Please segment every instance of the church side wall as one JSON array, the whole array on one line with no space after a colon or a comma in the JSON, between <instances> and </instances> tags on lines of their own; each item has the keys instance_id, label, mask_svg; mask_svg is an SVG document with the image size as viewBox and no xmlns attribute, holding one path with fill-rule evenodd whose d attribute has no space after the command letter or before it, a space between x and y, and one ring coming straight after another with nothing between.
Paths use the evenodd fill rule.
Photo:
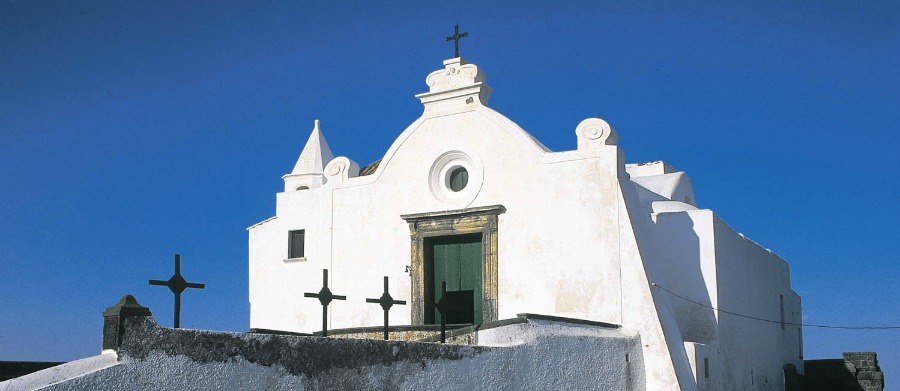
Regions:
<instances>
[{"instance_id":1,"label":"church side wall","mask_svg":"<svg viewBox=\"0 0 900 391\"><path fill-rule=\"evenodd\" d=\"M792 363L802 371L799 348L799 326L786 324L783 331L780 325L780 294L784 297L786 323L800 323L800 298L790 287L788 266L781 258L735 232L709 210L658 213L653 224L655 255L660 271L656 283L674 294L664 293L676 315L683 337L693 353L692 364L699 389L783 390L783 364ZM733 312L777 321L773 323L746 319L712 310L708 306Z\"/></svg>"},{"instance_id":2,"label":"church side wall","mask_svg":"<svg viewBox=\"0 0 900 391\"><path fill-rule=\"evenodd\" d=\"M790 287L790 278L787 263L776 255L732 230L725 222L716 217L714 221L718 290L718 308L740 314L775 321L767 322L740 317L719 312L719 345L724 365L725 389L765 390L783 390L783 366L789 362L802 369L799 351L798 326L785 325L783 330L779 322L781 317L780 294L785 296L785 322L800 323L799 299Z\"/></svg>"},{"instance_id":3,"label":"church side wall","mask_svg":"<svg viewBox=\"0 0 900 391\"><path fill-rule=\"evenodd\" d=\"M659 286L691 300L715 308L717 304L717 295L715 255L715 247L713 239L713 213L707 209L681 212L660 213L655 216L655 222L652 226L654 250L654 257L661 272L656 282ZM709 344L717 340L718 324L715 311L676 297L669 297L685 341Z\"/></svg>"},{"instance_id":4,"label":"church side wall","mask_svg":"<svg viewBox=\"0 0 900 391\"><path fill-rule=\"evenodd\" d=\"M331 216L330 191L322 188L314 188L309 190L276 194L276 218L250 228L249 233L249 280L250 328L300 331L299 325L310 325L301 331L310 332L321 329L321 307L317 300L304 298L304 292L318 292L322 285L322 269L331 269L329 224ZM305 259L285 263L288 256L288 231L305 229ZM304 211L298 210L302 204Z\"/></svg>"},{"instance_id":5,"label":"church side wall","mask_svg":"<svg viewBox=\"0 0 900 391\"><path fill-rule=\"evenodd\" d=\"M629 181L622 181L619 205L620 258L622 263L623 326L639 330L642 338L648 389L697 391L697 384L693 375L688 353L684 345L681 331L668 296L651 285L658 280L664 272L659 261L654 258L653 237L651 222L640 206L635 186Z\"/></svg>"}]
</instances>

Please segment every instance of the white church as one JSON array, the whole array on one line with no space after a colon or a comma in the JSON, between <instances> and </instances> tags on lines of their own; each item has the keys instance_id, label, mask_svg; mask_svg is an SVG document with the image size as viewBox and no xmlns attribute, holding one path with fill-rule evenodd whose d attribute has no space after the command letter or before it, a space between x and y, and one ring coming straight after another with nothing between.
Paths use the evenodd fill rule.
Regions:
<instances>
[{"instance_id":1,"label":"white church","mask_svg":"<svg viewBox=\"0 0 900 391\"><path fill-rule=\"evenodd\" d=\"M249 228L249 333L169 328L157 324L150 310L128 294L103 312L102 351L95 355L0 381L0 391L126 389L370 390L584 390L629 391L808 390L837 381L881 391L884 379L873 353L844 353L844 360L803 361L800 298L791 288L787 262L736 232L711 211L697 207L689 177L663 162L626 164L614 130L603 119L587 118L574 129L577 150L553 152L487 104L491 90L481 69L456 56L425 78L430 91L417 95L424 107L423 114L399 135L381 159L365 167L331 151L317 121L292 171L283 177L285 189L276 196L276 215ZM385 289L398 304L388 311L390 328L381 335L386 317L370 300ZM324 288L346 299L333 301L325 314L319 300L304 296ZM435 339L439 324L451 324L446 344Z\"/></svg>"},{"instance_id":2,"label":"white church","mask_svg":"<svg viewBox=\"0 0 900 391\"><path fill-rule=\"evenodd\" d=\"M481 69L459 57L443 61L444 68L427 75L428 91L417 95L424 113L400 133L381 159L365 167L331 150L317 121L291 173L284 176L284 191L276 195L276 215L249 228L249 292L251 329L311 333L322 329L322 307L317 300L303 299L304 293L320 291L327 268L329 290L349 300L332 302L326 319L328 330L381 326L383 312L361 298L378 297L388 276L390 296L408 303L390 310L391 325L486 324L529 314L618 325L617 333L639 338L645 390L785 390L784 367L803 369L800 296L792 290L788 264L777 255L733 230L711 210L698 208L689 176L663 162L628 164L617 145L618 135L603 119L587 118L573 129L577 150L551 151L511 120L487 106L491 90ZM444 282L458 309L444 319L435 308ZM586 353L597 356L626 354L612 349Z\"/></svg>"}]
</instances>

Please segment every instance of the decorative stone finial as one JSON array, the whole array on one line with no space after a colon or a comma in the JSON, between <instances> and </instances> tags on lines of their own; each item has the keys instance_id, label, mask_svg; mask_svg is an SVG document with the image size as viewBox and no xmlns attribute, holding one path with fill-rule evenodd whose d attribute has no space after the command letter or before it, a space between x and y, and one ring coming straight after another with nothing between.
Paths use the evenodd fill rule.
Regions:
<instances>
[{"instance_id":1,"label":"decorative stone finial","mask_svg":"<svg viewBox=\"0 0 900 391\"><path fill-rule=\"evenodd\" d=\"M102 315L107 316L119 316L124 317L147 316L151 316L151 312L148 307L140 305L132 295L128 294L122 297L115 305L106 308Z\"/></svg>"},{"instance_id":2,"label":"decorative stone finial","mask_svg":"<svg viewBox=\"0 0 900 391\"><path fill-rule=\"evenodd\" d=\"M104 322L103 328L102 349L117 349L121 343L124 330L124 319L134 317L143 317L152 316L149 308L140 305L132 295L125 295L114 305L109 307L103 312Z\"/></svg>"},{"instance_id":3,"label":"decorative stone finial","mask_svg":"<svg viewBox=\"0 0 900 391\"><path fill-rule=\"evenodd\" d=\"M460 111L471 110L477 105L487 106L487 101L492 89L485 84L485 74L473 64L467 63L461 56L443 61L445 68L431 73L426 78L426 83L429 87L429 92L416 95L426 107L426 113L439 114L447 114Z\"/></svg>"},{"instance_id":4,"label":"decorative stone finial","mask_svg":"<svg viewBox=\"0 0 900 391\"><path fill-rule=\"evenodd\" d=\"M467 63L461 56L443 61L445 69L433 72L426 77L426 83L432 93L445 91L473 85L485 82L485 74L481 71L473 64Z\"/></svg>"},{"instance_id":5,"label":"decorative stone finial","mask_svg":"<svg viewBox=\"0 0 900 391\"><path fill-rule=\"evenodd\" d=\"M359 167L357 163L346 157L341 156L333 159L329 163L325 168L325 174L329 183L337 183L342 182L350 178L357 177L359 173Z\"/></svg>"},{"instance_id":6,"label":"decorative stone finial","mask_svg":"<svg viewBox=\"0 0 900 391\"><path fill-rule=\"evenodd\" d=\"M576 127L576 131L578 150L592 149L599 146L608 145L616 145L619 137L607 122L598 118L589 118L584 120Z\"/></svg>"}]
</instances>

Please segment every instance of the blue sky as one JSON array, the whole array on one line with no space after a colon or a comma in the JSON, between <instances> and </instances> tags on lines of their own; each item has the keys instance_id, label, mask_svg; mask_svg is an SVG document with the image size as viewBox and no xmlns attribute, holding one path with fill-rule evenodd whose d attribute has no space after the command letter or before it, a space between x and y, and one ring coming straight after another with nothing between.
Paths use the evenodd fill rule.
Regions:
<instances>
[{"instance_id":1,"label":"blue sky","mask_svg":"<svg viewBox=\"0 0 900 391\"><path fill-rule=\"evenodd\" d=\"M899 231L900 163L900 2L828 2L588 2L551 5L546 2L460 2L333 5L329 2L51 2L2 0L0 12L0 360L70 360L99 352L102 310L127 292L135 295L162 324L172 324L171 293L146 281L171 276L173 253L181 253L186 279L207 283L207 289L184 293L182 327L240 331L248 329L246 227L274 215L274 199L317 117L335 155L347 156L363 166L381 157L393 140L423 110L413 95L427 90L423 78L453 54L452 44L443 42L457 24L471 35L460 43L463 57L483 68L494 91L489 104L555 151L575 149L574 127L585 117L602 117L617 130L628 162L663 160L691 175L699 206L714 210L735 229L789 260L794 288L802 297L806 322L842 325L900 325ZM900 372L900 331L852 331L805 329L806 358L839 357L842 351L877 351L889 381Z\"/></svg>"}]
</instances>

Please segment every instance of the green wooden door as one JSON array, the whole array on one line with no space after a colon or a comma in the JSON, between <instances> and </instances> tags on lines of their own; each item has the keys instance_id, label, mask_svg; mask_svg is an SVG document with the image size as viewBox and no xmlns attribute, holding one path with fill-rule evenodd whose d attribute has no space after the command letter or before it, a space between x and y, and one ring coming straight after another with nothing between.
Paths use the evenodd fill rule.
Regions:
<instances>
[{"instance_id":1,"label":"green wooden door","mask_svg":"<svg viewBox=\"0 0 900 391\"><path fill-rule=\"evenodd\" d=\"M481 234L477 235L462 235L436 238L431 241L431 284L433 303L438 302L441 298L441 282L446 280L448 292L457 291L472 291L472 306L474 323L482 323L482 249ZM435 325L441 322L441 314L435 310L433 318Z\"/></svg>"}]
</instances>

